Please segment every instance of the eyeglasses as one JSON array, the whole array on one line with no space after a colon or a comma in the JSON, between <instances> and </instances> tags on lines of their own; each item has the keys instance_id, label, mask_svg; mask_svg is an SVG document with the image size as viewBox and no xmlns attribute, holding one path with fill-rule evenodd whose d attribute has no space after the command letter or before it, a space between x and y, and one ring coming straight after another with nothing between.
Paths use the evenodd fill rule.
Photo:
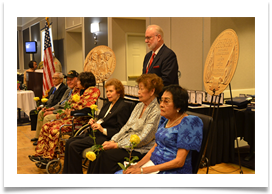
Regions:
<instances>
[{"instance_id":1,"label":"eyeglasses","mask_svg":"<svg viewBox=\"0 0 272 194\"><path fill-rule=\"evenodd\" d=\"M148 41L153 37L155 36L147 36L146 35L145 40L149 40ZM159 35L154 35L157 36Z\"/></svg>"},{"instance_id":2,"label":"eyeglasses","mask_svg":"<svg viewBox=\"0 0 272 194\"><path fill-rule=\"evenodd\" d=\"M172 100L166 99L160 99L159 102L160 104L163 103L167 106L172 102Z\"/></svg>"},{"instance_id":3,"label":"eyeglasses","mask_svg":"<svg viewBox=\"0 0 272 194\"><path fill-rule=\"evenodd\" d=\"M61 79L58 77L52 77L52 79Z\"/></svg>"}]
</instances>

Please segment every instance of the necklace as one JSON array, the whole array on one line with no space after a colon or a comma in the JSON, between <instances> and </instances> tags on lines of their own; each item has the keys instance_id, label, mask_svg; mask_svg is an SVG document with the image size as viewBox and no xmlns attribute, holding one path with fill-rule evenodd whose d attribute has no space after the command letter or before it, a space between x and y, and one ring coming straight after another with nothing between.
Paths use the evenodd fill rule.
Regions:
<instances>
[{"instance_id":1,"label":"necklace","mask_svg":"<svg viewBox=\"0 0 272 194\"><path fill-rule=\"evenodd\" d=\"M185 116L184 112L182 115L175 120L173 121L171 125L165 126L168 128L172 127L175 123L177 121ZM169 120L168 121L166 125L168 124Z\"/></svg>"}]
</instances>

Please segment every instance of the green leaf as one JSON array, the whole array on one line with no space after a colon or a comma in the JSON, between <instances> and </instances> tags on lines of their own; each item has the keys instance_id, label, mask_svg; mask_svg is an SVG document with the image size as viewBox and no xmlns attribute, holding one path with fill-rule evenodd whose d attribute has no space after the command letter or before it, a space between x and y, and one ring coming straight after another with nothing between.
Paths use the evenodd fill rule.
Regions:
<instances>
[{"instance_id":1,"label":"green leaf","mask_svg":"<svg viewBox=\"0 0 272 194\"><path fill-rule=\"evenodd\" d=\"M132 160L131 161L132 164L135 160L139 160L139 157L137 156L133 156Z\"/></svg>"},{"instance_id":2,"label":"green leaf","mask_svg":"<svg viewBox=\"0 0 272 194\"><path fill-rule=\"evenodd\" d=\"M128 157L124 157L125 160L129 162L129 158Z\"/></svg>"},{"instance_id":3,"label":"green leaf","mask_svg":"<svg viewBox=\"0 0 272 194\"><path fill-rule=\"evenodd\" d=\"M123 164L119 163L117 164L124 170L126 170L126 168Z\"/></svg>"},{"instance_id":4,"label":"green leaf","mask_svg":"<svg viewBox=\"0 0 272 194\"><path fill-rule=\"evenodd\" d=\"M60 114L64 112L62 110L58 110L58 111L56 112Z\"/></svg>"},{"instance_id":5,"label":"green leaf","mask_svg":"<svg viewBox=\"0 0 272 194\"><path fill-rule=\"evenodd\" d=\"M94 137L89 134L90 138L92 138L95 142L96 137L94 135Z\"/></svg>"},{"instance_id":6,"label":"green leaf","mask_svg":"<svg viewBox=\"0 0 272 194\"><path fill-rule=\"evenodd\" d=\"M69 104L67 100L65 103L64 110L72 108L70 106L70 102Z\"/></svg>"}]
</instances>

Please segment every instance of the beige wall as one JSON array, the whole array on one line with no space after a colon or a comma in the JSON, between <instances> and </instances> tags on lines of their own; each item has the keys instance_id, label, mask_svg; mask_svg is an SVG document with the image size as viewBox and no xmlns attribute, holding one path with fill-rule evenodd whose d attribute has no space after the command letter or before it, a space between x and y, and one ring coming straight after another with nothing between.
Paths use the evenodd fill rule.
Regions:
<instances>
[{"instance_id":1,"label":"beige wall","mask_svg":"<svg viewBox=\"0 0 272 194\"><path fill-rule=\"evenodd\" d=\"M68 59L66 63L67 65L65 68L67 72L70 70L75 70L80 73L81 72L83 71L83 64L84 62L82 60L82 34L78 32L67 32L66 35L66 53L67 59L69 56L69 61Z\"/></svg>"},{"instance_id":2,"label":"beige wall","mask_svg":"<svg viewBox=\"0 0 272 194\"><path fill-rule=\"evenodd\" d=\"M117 78L118 79L122 81L126 81L127 76L126 65L126 34L129 33L144 33L146 28L145 24L145 20L133 19L112 18L112 50L114 51L116 58L116 67L114 72L111 77Z\"/></svg>"}]
</instances>

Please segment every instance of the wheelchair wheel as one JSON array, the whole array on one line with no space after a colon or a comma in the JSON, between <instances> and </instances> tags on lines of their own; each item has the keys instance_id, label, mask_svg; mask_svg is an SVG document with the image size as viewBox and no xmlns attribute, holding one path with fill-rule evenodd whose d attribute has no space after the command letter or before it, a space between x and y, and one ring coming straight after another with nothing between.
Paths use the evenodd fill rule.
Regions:
<instances>
[{"instance_id":1,"label":"wheelchair wheel","mask_svg":"<svg viewBox=\"0 0 272 194\"><path fill-rule=\"evenodd\" d=\"M58 160L53 160L49 162L48 163L46 166L46 170L48 174L56 174L60 173L61 169L62 169L62 165L60 161Z\"/></svg>"},{"instance_id":2,"label":"wheelchair wheel","mask_svg":"<svg viewBox=\"0 0 272 194\"><path fill-rule=\"evenodd\" d=\"M84 133L86 133L88 128L90 128L90 125L87 124L85 125L79 129L78 129L74 135L74 137L76 137L83 134Z\"/></svg>"}]
</instances>

